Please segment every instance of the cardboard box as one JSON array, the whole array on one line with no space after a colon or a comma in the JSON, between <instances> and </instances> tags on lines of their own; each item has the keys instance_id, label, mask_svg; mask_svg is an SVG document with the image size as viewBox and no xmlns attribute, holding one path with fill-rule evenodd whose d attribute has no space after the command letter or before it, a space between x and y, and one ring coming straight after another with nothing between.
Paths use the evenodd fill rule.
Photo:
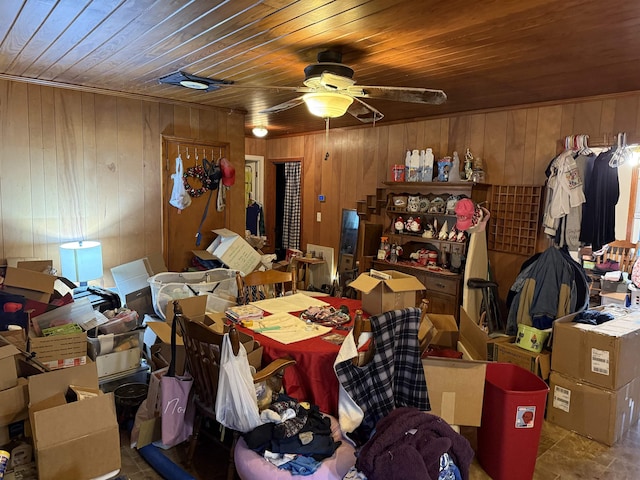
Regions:
<instances>
[{"instance_id":1,"label":"cardboard box","mask_svg":"<svg viewBox=\"0 0 640 480\"><path fill-rule=\"evenodd\" d=\"M161 254L155 254L111 268L111 272L119 294L122 305L126 305L130 308L137 311L133 306L129 306L127 302L130 300L140 296L142 292L148 292L149 298L151 294L149 286L148 279L154 275L168 271ZM132 294L137 294L132 297L127 297ZM137 312L142 316L143 312Z\"/></svg>"},{"instance_id":2,"label":"cardboard box","mask_svg":"<svg viewBox=\"0 0 640 480\"><path fill-rule=\"evenodd\" d=\"M28 396L27 379L23 378L19 378L13 388L0 391L0 428L18 421L28 418Z\"/></svg>"},{"instance_id":3,"label":"cardboard box","mask_svg":"<svg viewBox=\"0 0 640 480\"><path fill-rule=\"evenodd\" d=\"M15 356L20 353L14 345L8 343L2 338L0 338L0 391L14 387L17 385L18 379Z\"/></svg>"},{"instance_id":4,"label":"cardboard box","mask_svg":"<svg viewBox=\"0 0 640 480\"><path fill-rule=\"evenodd\" d=\"M553 351L551 368L555 371L599 387L616 390L627 384L632 380L640 376L640 311L633 311L625 316L620 316L613 320L597 325L590 325L571 322L576 314L571 314L556 320L553 329Z\"/></svg>"},{"instance_id":5,"label":"cardboard box","mask_svg":"<svg viewBox=\"0 0 640 480\"><path fill-rule=\"evenodd\" d=\"M448 423L454 425L480 426L481 421L486 369L486 363L482 362L432 357L422 359L429 395L432 413L441 417Z\"/></svg>"},{"instance_id":6,"label":"cardboard box","mask_svg":"<svg viewBox=\"0 0 640 480\"><path fill-rule=\"evenodd\" d=\"M514 341L515 337L502 335L492 338L471 318L463 307L460 307L460 318L458 351L463 352L463 359L486 361L496 361L496 346L500 343L509 343Z\"/></svg>"},{"instance_id":7,"label":"cardboard box","mask_svg":"<svg viewBox=\"0 0 640 480\"><path fill-rule=\"evenodd\" d=\"M547 405L547 420L579 434L611 446L619 440L631 426L635 425L640 415L640 410L637 406L640 402L640 378L636 378L618 390L605 389L590 385L572 377L553 371L550 378L550 392Z\"/></svg>"},{"instance_id":8,"label":"cardboard box","mask_svg":"<svg viewBox=\"0 0 640 480\"><path fill-rule=\"evenodd\" d=\"M433 327L433 333L429 344L441 346L456 350L459 336L458 327L454 316L450 315L428 313L427 316Z\"/></svg>"},{"instance_id":9,"label":"cardboard box","mask_svg":"<svg viewBox=\"0 0 640 480\"><path fill-rule=\"evenodd\" d=\"M393 310L416 306L416 291L425 290L426 287L414 276L399 272L390 270L382 273L390 275L390 279L384 280L372 277L369 273L363 273L350 283L350 287L362 292L362 306L365 311L371 315L376 315Z\"/></svg>"},{"instance_id":10,"label":"cardboard box","mask_svg":"<svg viewBox=\"0 0 640 480\"><path fill-rule=\"evenodd\" d=\"M52 370L83 365L87 363L87 337L86 332L72 334L41 337L29 337L29 351L34 354L36 359Z\"/></svg>"},{"instance_id":11,"label":"cardboard box","mask_svg":"<svg viewBox=\"0 0 640 480\"><path fill-rule=\"evenodd\" d=\"M496 352L495 361L514 364L532 372L544 380L549 378L551 367L551 355L549 351L534 352L524 349L513 343L500 342L495 344Z\"/></svg>"},{"instance_id":12,"label":"cardboard box","mask_svg":"<svg viewBox=\"0 0 640 480\"><path fill-rule=\"evenodd\" d=\"M260 265L262 257L246 240L236 233L223 227L223 229L212 230L217 236L206 250L193 250L194 255L204 260L217 260L225 264L228 268L240 271L245 275L254 271Z\"/></svg>"},{"instance_id":13,"label":"cardboard box","mask_svg":"<svg viewBox=\"0 0 640 480\"><path fill-rule=\"evenodd\" d=\"M39 475L40 480L51 480L63 478L96 478L116 471L121 468L120 449L120 435L116 417L113 393L104 394L67 404L64 395L70 384L98 389L98 378L95 364L91 362L86 365L32 376L29 380L29 414Z\"/></svg>"},{"instance_id":14,"label":"cardboard box","mask_svg":"<svg viewBox=\"0 0 640 480\"><path fill-rule=\"evenodd\" d=\"M21 295L27 298L43 303L48 303L54 291L54 285L57 277L27 269L10 267L7 267L4 283L4 290L10 293Z\"/></svg>"}]
</instances>

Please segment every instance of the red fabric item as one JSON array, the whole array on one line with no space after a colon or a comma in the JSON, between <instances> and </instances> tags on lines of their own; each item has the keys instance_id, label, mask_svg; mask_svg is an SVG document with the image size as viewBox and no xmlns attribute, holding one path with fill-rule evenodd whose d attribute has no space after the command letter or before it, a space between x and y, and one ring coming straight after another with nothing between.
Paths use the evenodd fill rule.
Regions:
<instances>
[{"instance_id":1,"label":"red fabric item","mask_svg":"<svg viewBox=\"0 0 640 480\"><path fill-rule=\"evenodd\" d=\"M433 345L431 345L422 353L422 358L431 357L439 357L460 359L463 357L463 353L452 349Z\"/></svg>"},{"instance_id":2,"label":"red fabric item","mask_svg":"<svg viewBox=\"0 0 640 480\"><path fill-rule=\"evenodd\" d=\"M287 356L296 360L296 364L285 369L283 381L287 394L299 401L307 401L317 405L322 412L337 416L338 410L338 382L333 368L333 364L341 347L322 339L322 336L285 345L244 327L236 326L242 331L254 337L263 347L263 366L276 359ZM337 308L343 305L347 306L353 318L356 309L361 308L361 301L352 299L331 297L319 297L319 299ZM348 331L333 329L331 333L339 333L346 336ZM352 321L343 326L353 326ZM364 318L368 317L367 313L363 313ZM291 314L298 316L300 312Z\"/></svg>"}]
</instances>

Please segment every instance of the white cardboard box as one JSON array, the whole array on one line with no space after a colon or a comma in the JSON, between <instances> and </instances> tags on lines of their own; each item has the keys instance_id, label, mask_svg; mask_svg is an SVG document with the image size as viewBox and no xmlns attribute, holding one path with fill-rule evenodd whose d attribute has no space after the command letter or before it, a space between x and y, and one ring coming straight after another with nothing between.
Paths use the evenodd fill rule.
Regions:
<instances>
[{"instance_id":1,"label":"white cardboard box","mask_svg":"<svg viewBox=\"0 0 640 480\"><path fill-rule=\"evenodd\" d=\"M236 233L223 227L223 229L212 230L218 235L205 251L193 251L201 259L219 260L231 269L237 270L241 272L245 275L253 271L260 265L262 257L246 240Z\"/></svg>"}]
</instances>

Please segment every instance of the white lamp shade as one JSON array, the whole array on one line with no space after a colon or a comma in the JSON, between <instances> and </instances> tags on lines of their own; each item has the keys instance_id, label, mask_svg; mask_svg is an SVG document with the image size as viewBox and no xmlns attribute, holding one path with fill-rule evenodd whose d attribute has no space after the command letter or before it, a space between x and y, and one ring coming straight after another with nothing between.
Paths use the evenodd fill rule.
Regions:
<instances>
[{"instance_id":1,"label":"white lamp shade","mask_svg":"<svg viewBox=\"0 0 640 480\"><path fill-rule=\"evenodd\" d=\"M73 282L80 282L82 283L103 277L102 248L100 242L92 241L79 241L62 244L60 247L60 255L62 275Z\"/></svg>"},{"instance_id":2,"label":"white lamp shade","mask_svg":"<svg viewBox=\"0 0 640 480\"><path fill-rule=\"evenodd\" d=\"M347 95L331 92L318 92L303 94L303 99L310 113L316 116L324 118L336 118L344 115L349 107L353 102L353 98Z\"/></svg>"}]
</instances>

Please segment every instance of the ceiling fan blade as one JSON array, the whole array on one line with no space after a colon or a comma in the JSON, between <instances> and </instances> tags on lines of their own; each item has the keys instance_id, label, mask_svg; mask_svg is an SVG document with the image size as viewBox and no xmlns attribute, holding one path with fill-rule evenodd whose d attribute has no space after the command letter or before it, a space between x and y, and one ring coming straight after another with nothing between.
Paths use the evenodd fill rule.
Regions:
<instances>
[{"instance_id":1,"label":"ceiling fan blade","mask_svg":"<svg viewBox=\"0 0 640 480\"><path fill-rule=\"evenodd\" d=\"M262 110L257 113L264 114L269 114L278 113L289 109L295 107L304 103L302 96Z\"/></svg>"},{"instance_id":2,"label":"ceiling fan blade","mask_svg":"<svg viewBox=\"0 0 640 480\"><path fill-rule=\"evenodd\" d=\"M444 91L431 89L408 87L374 86L356 86L346 88L348 92L355 97L370 98L397 101L413 103L434 104L441 104L446 101L447 97Z\"/></svg>"},{"instance_id":3,"label":"ceiling fan blade","mask_svg":"<svg viewBox=\"0 0 640 480\"><path fill-rule=\"evenodd\" d=\"M378 121L385 117L383 114L375 108L356 97L354 97L355 102L351 104L347 111L351 115L357 119L364 123L373 123Z\"/></svg>"}]
</instances>

